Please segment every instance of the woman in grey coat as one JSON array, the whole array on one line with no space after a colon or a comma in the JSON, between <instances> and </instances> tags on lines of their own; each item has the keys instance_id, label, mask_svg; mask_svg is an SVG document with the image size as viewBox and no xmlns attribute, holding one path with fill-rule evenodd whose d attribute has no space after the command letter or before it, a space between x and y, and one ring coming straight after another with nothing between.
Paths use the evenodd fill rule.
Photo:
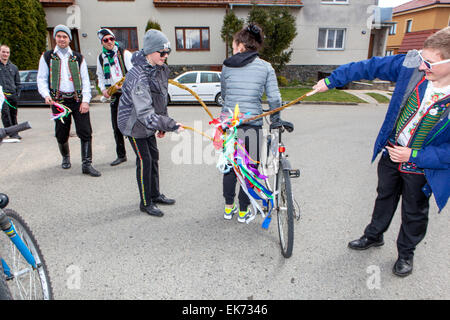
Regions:
<instances>
[{"instance_id":1,"label":"woman in grey coat","mask_svg":"<svg viewBox=\"0 0 450 320\"><path fill-rule=\"evenodd\" d=\"M226 116L233 112L237 103L241 113L247 117L251 117L263 113L262 106L262 97L265 92L271 110L281 106L281 98L275 72L271 64L258 57L258 50L262 47L264 38L261 28L254 24L250 24L234 35L233 40L233 56L224 61L221 76L221 94L224 101L222 111L222 115ZM238 136L245 143L245 147L254 161L259 161L260 145L263 121L261 117L238 127ZM223 176L223 195L225 199L225 207L224 218L229 220L238 212L238 208L234 202L237 178L233 170ZM249 205L250 201L245 191L241 188L238 196L239 206L238 221L245 222L250 213ZM270 119L273 123L279 120L279 113L275 113Z\"/></svg>"}]
</instances>

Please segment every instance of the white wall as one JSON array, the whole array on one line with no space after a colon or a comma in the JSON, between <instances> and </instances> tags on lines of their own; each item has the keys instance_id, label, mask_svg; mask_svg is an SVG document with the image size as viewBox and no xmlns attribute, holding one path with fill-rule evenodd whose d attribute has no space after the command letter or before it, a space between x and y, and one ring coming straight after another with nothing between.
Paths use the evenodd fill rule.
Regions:
<instances>
[{"instance_id":1,"label":"white wall","mask_svg":"<svg viewBox=\"0 0 450 320\"><path fill-rule=\"evenodd\" d=\"M101 45L96 35L96 31L102 26L121 27L137 27L139 48L141 48L146 24L149 19L157 21L171 42L173 50L169 58L169 64L177 65L208 64L221 65L225 57L225 45L220 36L220 31L225 13L225 8L154 8L152 0L137 0L132 2L110 1L76 0L81 9L80 17L81 27L78 32L80 40L81 51L87 59L88 65L95 65L97 56L101 50ZM297 25L298 35L292 45L294 52L290 64L299 65L315 65L319 64L336 65L367 58L370 35L370 31L365 24L369 16L366 9L371 5L376 4L377 0L349 0L349 4L339 5L329 5L321 4L320 0L303 0L304 7L300 9L291 9L292 14L297 17ZM175 26L182 27L193 26L210 28L210 51L176 51ZM341 27L347 29L345 51L325 51L317 50L318 34L320 27ZM66 24L69 16L66 12L67 8L45 8L49 28L61 23ZM234 7L237 17L246 18L249 7ZM84 38L81 34L88 34Z\"/></svg>"}]
</instances>

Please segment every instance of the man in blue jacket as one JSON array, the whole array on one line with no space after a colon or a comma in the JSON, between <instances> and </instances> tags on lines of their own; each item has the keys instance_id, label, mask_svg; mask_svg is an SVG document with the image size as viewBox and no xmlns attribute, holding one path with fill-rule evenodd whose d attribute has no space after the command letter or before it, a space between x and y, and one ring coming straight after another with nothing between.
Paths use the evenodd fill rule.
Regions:
<instances>
[{"instance_id":1,"label":"man in blue jacket","mask_svg":"<svg viewBox=\"0 0 450 320\"><path fill-rule=\"evenodd\" d=\"M371 80L377 78L397 83L383 123L375 143L372 161L382 152L378 165L378 180L377 195L371 221L366 228L362 237L347 244L351 249L364 250L374 246L384 245L383 234L389 226L401 196L402 200L402 222L397 241L398 258L393 268L393 273L403 277L412 273L414 251L419 242L424 238L428 223L429 199L432 192L440 211L445 207L450 195L450 26L432 35L424 42L423 51L412 50L406 54L384 57L375 57L371 59L343 65L334 71L328 78L320 80L313 88L321 92L336 87L341 87L349 82L364 79Z\"/></svg>"}]
</instances>

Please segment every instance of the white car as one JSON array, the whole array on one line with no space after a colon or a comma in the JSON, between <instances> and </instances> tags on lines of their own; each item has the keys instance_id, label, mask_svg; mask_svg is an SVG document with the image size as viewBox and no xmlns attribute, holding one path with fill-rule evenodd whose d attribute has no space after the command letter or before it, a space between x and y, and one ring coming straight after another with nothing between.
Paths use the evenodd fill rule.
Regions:
<instances>
[{"instance_id":1,"label":"white car","mask_svg":"<svg viewBox=\"0 0 450 320\"><path fill-rule=\"evenodd\" d=\"M214 102L219 105L221 98L221 88L220 77L221 73L216 71L190 71L182 74L173 79L174 80L196 92L199 97L205 102ZM193 95L187 91L176 86L169 84L168 88L169 102L191 102L197 101Z\"/></svg>"}]
</instances>

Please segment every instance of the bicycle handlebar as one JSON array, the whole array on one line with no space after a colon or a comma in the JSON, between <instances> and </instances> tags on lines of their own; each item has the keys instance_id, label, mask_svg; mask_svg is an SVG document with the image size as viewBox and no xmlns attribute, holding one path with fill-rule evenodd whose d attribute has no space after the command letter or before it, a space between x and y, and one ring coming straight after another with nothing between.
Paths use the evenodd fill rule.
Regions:
<instances>
[{"instance_id":1,"label":"bicycle handlebar","mask_svg":"<svg viewBox=\"0 0 450 320\"><path fill-rule=\"evenodd\" d=\"M16 125L5 128L0 128L0 141L7 136L16 134L21 131L28 130L26 129L31 129L31 127L28 121L21 123Z\"/></svg>"}]
</instances>

